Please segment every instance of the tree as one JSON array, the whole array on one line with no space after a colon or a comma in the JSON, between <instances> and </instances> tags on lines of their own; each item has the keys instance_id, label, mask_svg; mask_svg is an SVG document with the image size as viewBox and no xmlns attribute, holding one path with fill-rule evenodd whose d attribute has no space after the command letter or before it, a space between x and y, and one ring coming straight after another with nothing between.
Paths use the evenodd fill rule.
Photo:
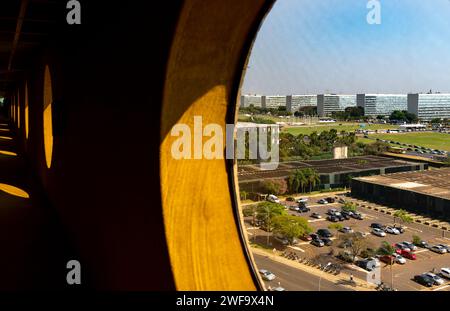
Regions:
<instances>
[{"instance_id":1,"label":"tree","mask_svg":"<svg viewBox=\"0 0 450 311\"><path fill-rule=\"evenodd\" d=\"M268 194L279 195L284 194L287 190L287 185L286 180L282 179L271 179L267 180L263 180L259 183L261 183L261 191Z\"/></svg>"},{"instance_id":2,"label":"tree","mask_svg":"<svg viewBox=\"0 0 450 311\"><path fill-rule=\"evenodd\" d=\"M338 245L342 244L348 246L348 250L350 251L350 255L352 256L352 262L356 261L356 257L360 255L362 251L366 250L366 249L371 247L371 244L365 237L358 233L347 233L345 234L341 234L338 238Z\"/></svg>"},{"instance_id":3,"label":"tree","mask_svg":"<svg viewBox=\"0 0 450 311\"><path fill-rule=\"evenodd\" d=\"M342 209L342 210L347 211L356 212L356 204L352 202L348 201L347 201L343 204Z\"/></svg>"},{"instance_id":4,"label":"tree","mask_svg":"<svg viewBox=\"0 0 450 311\"><path fill-rule=\"evenodd\" d=\"M402 222L406 223L410 223L414 220L413 219L405 210L401 209L395 212L393 216L394 216L394 223L396 222L396 218L399 218Z\"/></svg>"},{"instance_id":5,"label":"tree","mask_svg":"<svg viewBox=\"0 0 450 311\"><path fill-rule=\"evenodd\" d=\"M257 214L256 218L262 222L263 222L265 228L266 228L267 232L271 232L273 228L272 219L276 216L285 215L287 214L284 207L280 204L268 202L263 202L257 205ZM269 235L267 235L267 244L269 244Z\"/></svg>"},{"instance_id":6,"label":"tree","mask_svg":"<svg viewBox=\"0 0 450 311\"><path fill-rule=\"evenodd\" d=\"M392 267L394 263L394 260L392 256L395 252L395 248L392 245L385 241L384 240L379 248L378 247L377 254L378 254L382 256L390 256L390 260L388 264L390 265L391 279L391 286L392 290L394 287L393 282L393 272Z\"/></svg>"},{"instance_id":7,"label":"tree","mask_svg":"<svg viewBox=\"0 0 450 311\"><path fill-rule=\"evenodd\" d=\"M243 190L243 191L240 192L240 197L242 201L243 199L243 201L247 199L248 193L248 192Z\"/></svg>"},{"instance_id":8,"label":"tree","mask_svg":"<svg viewBox=\"0 0 450 311\"><path fill-rule=\"evenodd\" d=\"M304 170L295 170L288 178L288 189L289 189L291 193L296 193L303 192L304 187L307 182L307 178L305 174L304 175Z\"/></svg>"},{"instance_id":9,"label":"tree","mask_svg":"<svg viewBox=\"0 0 450 311\"><path fill-rule=\"evenodd\" d=\"M328 229L332 229L339 230L343 228L343 225L339 223L332 223L334 224L330 224L328 227Z\"/></svg>"},{"instance_id":10,"label":"tree","mask_svg":"<svg viewBox=\"0 0 450 311\"><path fill-rule=\"evenodd\" d=\"M290 244L293 244L294 239L303 236L312 232L312 228L308 224L307 220L305 218L289 215L281 215L273 217L273 227L274 232L282 235L288 240Z\"/></svg>"},{"instance_id":11,"label":"tree","mask_svg":"<svg viewBox=\"0 0 450 311\"><path fill-rule=\"evenodd\" d=\"M304 170L304 174L308 183L309 187L309 192L312 192L312 189L316 187L316 186L320 184L320 177L318 173L315 169L307 168L305 169Z\"/></svg>"},{"instance_id":12,"label":"tree","mask_svg":"<svg viewBox=\"0 0 450 311\"><path fill-rule=\"evenodd\" d=\"M442 120L439 118L434 118L429 122L432 124L437 124L441 123Z\"/></svg>"},{"instance_id":13,"label":"tree","mask_svg":"<svg viewBox=\"0 0 450 311\"><path fill-rule=\"evenodd\" d=\"M421 237L417 235L413 235L412 238L412 243L415 245L420 245L422 241L422 238Z\"/></svg>"},{"instance_id":14,"label":"tree","mask_svg":"<svg viewBox=\"0 0 450 311\"><path fill-rule=\"evenodd\" d=\"M364 148L364 153L367 155L378 155L382 153L387 152L389 148L389 144L382 142L374 142L376 143L366 144Z\"/></svg>"}]
</instances>

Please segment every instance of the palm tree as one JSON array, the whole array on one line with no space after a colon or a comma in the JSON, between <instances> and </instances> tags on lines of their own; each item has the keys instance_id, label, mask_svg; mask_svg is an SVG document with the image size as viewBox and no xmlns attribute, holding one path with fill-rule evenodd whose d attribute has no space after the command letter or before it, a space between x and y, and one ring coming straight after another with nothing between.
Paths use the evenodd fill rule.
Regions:
<instances>
[{"instance_id":1,"label":"palm tree","mask_svg":"<svg viewBox=\"0 0 450 311\"><path fill-rule=\"evenodd\" d=\"M264 222L267 229L268 234L267 237L267 244L269 244L269 235L272 229L272 219L276 216L283 215L287 214L283 206L279 204L268 202L263 202L257 205L257 218L263 221Z\"/></svg>"},{"instance_id":2,"label":"palm tree","mask_svg":"<svg viewBox=\"0 0 450 311\"><path fill-rule=\"evenodd\" d=\"M394 254L395 250L395 249L392 245L385 241L383 241L381 246L377 251L378 254L384 256L391 256ZM390 264L391 280L391 288L394 289L393 271L392 268L394 261L392 257L390 257L391 259L389 263Z\"/></svg>"}]
</instances>

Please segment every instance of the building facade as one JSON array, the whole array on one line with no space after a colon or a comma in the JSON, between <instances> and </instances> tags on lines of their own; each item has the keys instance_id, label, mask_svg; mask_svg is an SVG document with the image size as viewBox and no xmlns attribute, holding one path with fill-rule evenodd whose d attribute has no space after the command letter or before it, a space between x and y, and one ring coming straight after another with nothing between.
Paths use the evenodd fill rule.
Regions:
<instances>
[{"instance_id":1,"label":"building facade","mask_svg":"<svg viewBox=\"0 0 450 311\"><path fill-rule=\"evenodd\" d=\"M364 108L364 112L365 116L371 116L375 117L380 115L383 116L388 116L394 111L398 110L403 111L408 109L408 104L407 95L399 94L357 94L356 100L357 102L357 106Z\"/></svg>"},{"instance_id":2,"label":"building facade","mask_svg":"<svg viewBox=\"0 0 450 311\"><path fill-rule=\"evenodd\" d=\"M343 111L348 107L354 107L357 105L356 100L356 95L345 95L325 94L317 95L317 109L319 117L326 117L331 116L333 112Z\"/></svg>"},{"instance_id":3,"label":"building facade","mask_svg":"<svg viewBox=\"0 0 450 311\"><path fill-rule=\"evenodd\" d=\"M408 112L413 113L421 120L428 121L437 118L443 119L450 118L450 94L407 94L407 106Z\"/></svg>"},{"instance_id":4,"label":"building facade","mask_svg":"<svg viewBox=\"0 0 450 311\"><path fill-rule=\"evenodd\" d=\"M293 113L299 110L300 108L310 106L317 106L317 95L288 95L286 98L286 103L287 111Z\"/></svg>"},{"instance_id":5,"label":"building facade","mask_svg":"<svg viewBox=\"0 0 450 311\"><path fill-rule=\"evenodd\" d=\"M262 96L262 107L265 108L277 108L282 106L286 106L286 96L276 95L272 96Z\"/></svg>"},{"instance_id":6,"label":"building facade","mask_svg":"<svg viewBox=\"0 0 450 311\"><path fill-rule=\"evenodd\" d=\"M248 107L251 105L253 105L255 107L262 107L262 96L260 95L242 95L240 101L240 107Z\"/></svg>"}]
</instances>

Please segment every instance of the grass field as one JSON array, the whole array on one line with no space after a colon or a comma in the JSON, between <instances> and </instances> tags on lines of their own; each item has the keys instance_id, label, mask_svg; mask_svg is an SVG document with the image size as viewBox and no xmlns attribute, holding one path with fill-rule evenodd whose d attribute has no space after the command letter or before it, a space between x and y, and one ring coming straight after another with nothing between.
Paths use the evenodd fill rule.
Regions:
<instances>
[{"instance_id":1,"label":"grass field","mask_svg":"<svg viewBox=\"0 0 450 311\"><path fill-rule=\"evenodd\" d=\"M328 131L332 129L336 129L339 132L343 130L349 132L347 131L352 131L356 130L360 128L358 123L337 123L332 125L321 125L309 126L287 127L282 130L294 135L303 134L308 135L315 131L319 133L323 131ZM390 129L396 129L399 127L394 125L376 124L365 125L367 126L363 129L369 130Z\"/></svg>"},{"instance_id":2,"label":"grass field","mask_svg":"<svg viewBox=\"0 0 450 311\"><path fill-rule=\"evenodd\" d=\"M393 134L373 134L369 137L376 139L376 138L395 141L398 142L426 147L429 148L450 151L450 135L448 134L429 132L421 132L417 133Z\"/></svg>"}]
</instances>

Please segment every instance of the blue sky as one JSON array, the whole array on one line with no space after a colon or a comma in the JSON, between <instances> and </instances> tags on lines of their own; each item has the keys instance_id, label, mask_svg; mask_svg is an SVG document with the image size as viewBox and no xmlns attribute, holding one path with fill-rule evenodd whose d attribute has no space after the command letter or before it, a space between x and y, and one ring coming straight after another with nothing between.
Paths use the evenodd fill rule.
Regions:
<instances>
[{"instance_id":1,"label":"blue sky","mask_svg":"<svg viewBox=\"0 0 450 311\"><path fill-rule=\"evenodd\" d=\"M263 94L372 93L399 93L437 91L450 93L450 0L381 0L381 25L371 25L367 23L366 16L369 11L366 7L368 0L278 0L266 18L258 34L251 53L242 92Z\"/></svg>"}]
</instances>

